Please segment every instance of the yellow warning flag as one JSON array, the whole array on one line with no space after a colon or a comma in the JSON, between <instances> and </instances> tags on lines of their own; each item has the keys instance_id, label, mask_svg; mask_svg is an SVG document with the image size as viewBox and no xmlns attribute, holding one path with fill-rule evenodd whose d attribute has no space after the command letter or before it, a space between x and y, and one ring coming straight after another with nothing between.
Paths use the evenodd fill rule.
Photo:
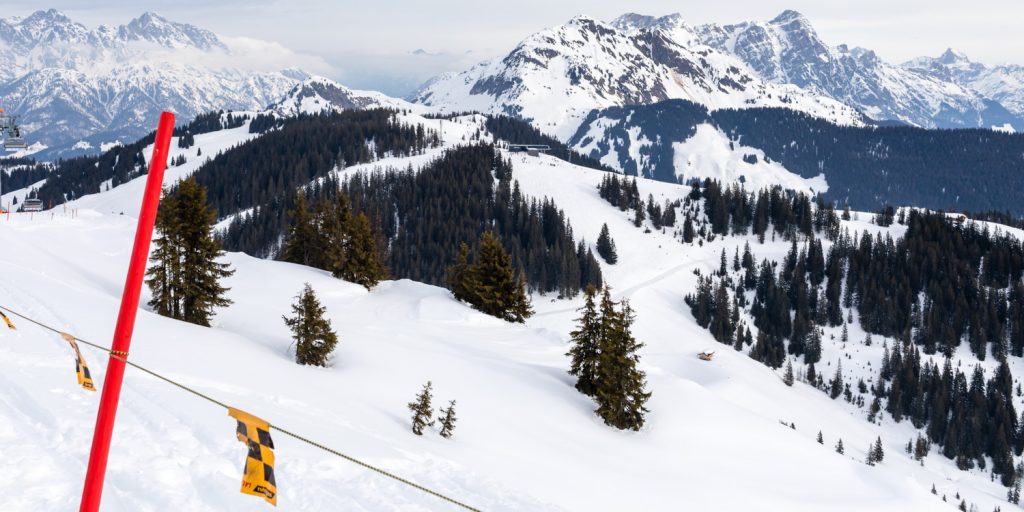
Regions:
<instances>
[{"instance_id":1,"label":"yellow warning flag","mask_svg":"<svg viewBox=\"0 0 1024 512\"><path fill-rule=\"evenodd\" d=\"M0 312L0 317L2 317L2 319L11 330L16 330L15 326L13 324L9 318L2 312Z\"/></svg>"},{"instance_id":2,"label":"yellow warning flag","mask_svg":"<svg viewBox=\"0 0 1024 512\"><path fill-rule=\"evenodd\" d=\"M70 344L74 351L76 360L75 367L77 377L79 385L83 388L90 391L96 391L89 369L84 360L81 354L75 337L67 333L60 333L61 337Z\"/></svg>"},{"instance_id":3,"label":"yellow warning flag","mask_svg":"<svg viewBox=\"0 0 1024 512\"><path fill-rule=\"evenodd\" d=\"M246 444L248 448L241 489L241 493L263 497L269 503L275 506L277 493L274 471L274 462L273 444L269 432L270 424L261 419L234 408L229 408L229 415L237 420L237 439Z\"/></svg>"}]
</instances>

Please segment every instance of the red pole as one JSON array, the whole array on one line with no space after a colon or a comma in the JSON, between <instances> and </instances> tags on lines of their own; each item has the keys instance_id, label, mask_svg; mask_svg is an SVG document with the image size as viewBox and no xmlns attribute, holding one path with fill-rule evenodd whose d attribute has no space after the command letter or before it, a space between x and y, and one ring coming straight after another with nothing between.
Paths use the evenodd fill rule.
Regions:
<instances>
[{"instance_id":1,"label":"red pole","mask_svg":"<svg viewBox=\"0 0 1024 512\"><path fill-rule=\"evenodd\" d=\"M174 115L165 111L160 118L140 213L132 252L118 317L113 337L111 356L127 357L141 293L141 287L145 272L150 244L162 188L163 176L166 165L169 145L174 126ZM113 428L125 369L124 361L110 357L108 364L98 411L93 440L80 508L80 512L98 512L103 486Z\"/></svg>"}]
</instances>

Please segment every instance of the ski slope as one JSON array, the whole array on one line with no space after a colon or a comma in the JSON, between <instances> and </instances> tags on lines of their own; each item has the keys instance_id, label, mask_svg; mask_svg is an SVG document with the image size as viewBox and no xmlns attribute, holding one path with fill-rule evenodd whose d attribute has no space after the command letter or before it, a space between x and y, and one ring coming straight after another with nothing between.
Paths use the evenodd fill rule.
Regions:
<instances>
[{"instance_id":1,"label":"ski slope","mask_svg":"<svg viewBox=\"0 0 1024 512\"><path fill-rule=\"evenodd\" d=\"M748 240L757 258L783 258L790 245L780 240L759 245L752 238L731 237L700 245L683 245L669 232L645 232L596 194L602 174L551 158L508 154L525 195L552 197L566 213L576 235L592 243L606 221L618 248L619 264L602 268L617 298L629 297L638 315L633 334L646 345L639 354L652 393L646 427L639 432L621 432L602 424L590 400L576 392L567 370L568 334L581 301L534 296L536 315L524 325L507 324L455 302L446 290L409 281L388 281L370 292L318 270L231 253L225 257L238 272L225 281L234 304L219 311L208 329L140 312L130 359L241 409L485 510L575 511L676 510L757 511L950 511L956 492L985 511L1005 504L1005 490L981 471L962 472L934 451L920 466L901 449L916 434L909 423L872 425L862 410L801 383L787 388L776 372L717 342L694 322L682 299L696 284L695 270L716 270L723 247L729 257ZM16 214L0 222L0 303L92 342L110 343L141 195L141 180L77 200L68 213ZM114 437L104 499L104 511L171 511L270 510L260 499L238 493L246 448L234 438L235 423L225 411L129 368ZM76 510L99 396L76 387L71 351L59 337L14 318L18 331L0 330L0 484L5 511ZM444 502L284 436L275 435L279 510L413 511L458 510ZM329 369L294 365L289 333L281 319L306 281L317 291L341 340ZM436 408L456 398L459 421L452 439L411 434L406 406L427 380L434 382ZM855 326L846 350L826 335L821 371L828 377L841 356L848 379L864 374L881 359L881 336L871 348L856 345L864 334ZM682 198L690 188L640 179L640 194L662 200ZM458 144L478 127L472 116L444 123L446 144ZM339 170L344 174L426 163L433 153ZM247 129L196 136L206 156L217 142L229 148ZM879 435L885 443L886 460L875 468L864 465L865 449ZM107 362L100 352L82 347L99 386ZM844 223L851 231L882 230L863 219ZM188 174L187 166L168 169L168 182ZM704 350L717 351L713 363L694 357ZM847 448L844 456L832 450L839 437ZM814 440L823 431L824 447Z\"/></svg>"}]
</instances>

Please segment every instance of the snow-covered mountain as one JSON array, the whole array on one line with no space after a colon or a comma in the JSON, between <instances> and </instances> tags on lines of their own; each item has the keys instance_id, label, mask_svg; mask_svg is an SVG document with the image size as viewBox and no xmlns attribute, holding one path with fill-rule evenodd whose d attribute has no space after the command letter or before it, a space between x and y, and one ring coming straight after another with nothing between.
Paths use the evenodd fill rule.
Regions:
<instances>
[{"instance_id":1,"label":"snow-covered mountain","mask_svg":"<svg viewBox=\"0 0 1024 512\"><path fill-rule=\"evenodd\" d=\"M1001 95L994 94L999 85L989 85L985 90L970 80L955 80L941 74L921 71L920 66L901 66L885 62L872 50L844 45L832 46L823 41L808 20L797 11L788 10L771 20L722 25L712 24L695 27L692 31L701 42L740 58L764 79L777 84L794 84L812 93L824 95L856 107L875 120L892 120L928 128L994 127L1009 124L1019 131L1024 125L1018 105L1015 114L999 103L1008 95L1016 93L1019 101L1022 87L1006 87ZM640 28L655 23L649 17L630 15L617 20L617 24Z\"/></svg>"},{"instance_id":2,"label":"snow-covered mountain","mask_svg":"<svg viewBox=\"0 0 1024 512\"><path fill-rule=\"evenodd\" d=\"M30 139L45 144L54 150L66 149L81 141L80 147L95 147L118 140L128 142L150 131L160 111L173 110L183 121L210 110L258 110L280 97L308 74L295 69L267 72L236 67L233 49L213 33L190 25L173 22L149 12L118 27L101 26L91 30L53 9L34 13L28 17L0 19L0 97L6 111L18 114Z\"/></svg>"},{"instance_id":3,"label":"snow-covered mountain","mask_svg":"<svg viewBox=\"0 0 1024 512\"><path fill-rule=\"evenodd\" d=\"M922 57L904 63L904 67L928 74L940 79L957 83L980 93L986 97L997 101L1017 116L1024 117L1024 66L1011 64L991 66L972 61L962 53L949 49L938 57Z\"/></svg>"},{"instance_id":4,"label":"snow-covered mountain","mask_svg":"<svg viewBox=\"0 0 1024 512\"><path fill-rule=\"evenodd\" d=\"M337 111L353 109L382 108L422 111L428 110L422 105L416 105L400 99L390 97L380 92L353 90L337 82L324 77L314 76L296 84L281 97L268 106L267 110L283 117L289 117L301 114L315 114L327 111Z\"/></svg>"},{"instance_id":5,"label":"snow-covered mountain","mask_svg":"<svg viewBox=\"0 0 1024 512\"><path fill-rule=\"evenodd\" d=\"M761 106L787 107L844 124L858 124L862 117L856 110L830 98L804 91L795 86L764 81L738 58L700 43L678 15L644 23L630 22L625 18L612 25L584 16L579 16L562 25L535 33L524 40L505 57L481 63L464 72L442 75L425 84L414 96L415 101L447 111L476 111L508 114L531 120L536 127L565 140L572 135L582 120L591 110L615 106L653 103L669 99L685 99L716 109Z\"/></svg>"}]
</instances>

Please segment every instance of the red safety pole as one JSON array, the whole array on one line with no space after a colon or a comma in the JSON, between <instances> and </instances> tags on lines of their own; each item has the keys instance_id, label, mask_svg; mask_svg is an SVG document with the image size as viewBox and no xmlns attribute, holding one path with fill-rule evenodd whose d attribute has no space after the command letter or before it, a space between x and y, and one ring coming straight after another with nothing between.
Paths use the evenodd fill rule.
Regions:
<instances>
[{"instance_id":1,"label":"red safety pole","mask_svg":"<svg viewBox=\"0 0 1024 512\"><path fill-rule=\"evenodd\" d=\"M174 126L174 114L163 112L160 118L135 237L117 322L113 336L112 349L105 376L80 508L80 512L98 512L103 486L113 428L126 364L114 356L127 359L141 292L141 287L148 259L148 254L161 193L169 146Z\"/></svg>"}]
</instances>

